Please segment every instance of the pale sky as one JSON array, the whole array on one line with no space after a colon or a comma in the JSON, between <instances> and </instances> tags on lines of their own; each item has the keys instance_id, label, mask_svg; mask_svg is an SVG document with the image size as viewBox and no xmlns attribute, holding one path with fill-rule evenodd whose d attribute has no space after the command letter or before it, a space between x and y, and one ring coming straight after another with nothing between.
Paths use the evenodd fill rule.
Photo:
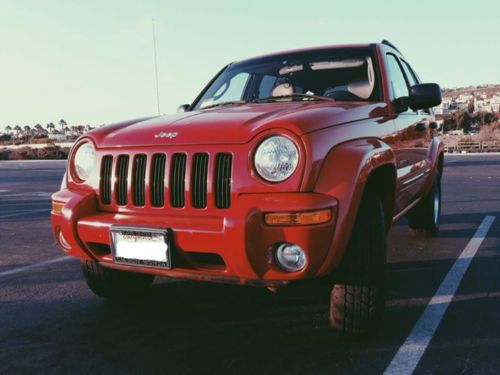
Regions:
<instances>
[{"instance_id":1,"label":"pale sky","mask_svg":"<svg viewBox=\"0 0 500 375\"><path fill-rule=\"evenodd\" d=\"M71 125L88 124L95 125L155 114L156 106L151 18L155 19L159 65L161 113L173 113L179 104L191 102L209 79L226 64L232 61L274 51L311 46L364 42L378 42L385 38L397 45L424 81L435 82L447 87L500 82L500 30L499 26L500 2L496 0L466 2L449 0L391 1L300 0L277 1L265 0L230 1L214 0L191 1L145 0L0 0L0 128L6 126L43 124L63 118Z\"/></svg>"}]
</instances>

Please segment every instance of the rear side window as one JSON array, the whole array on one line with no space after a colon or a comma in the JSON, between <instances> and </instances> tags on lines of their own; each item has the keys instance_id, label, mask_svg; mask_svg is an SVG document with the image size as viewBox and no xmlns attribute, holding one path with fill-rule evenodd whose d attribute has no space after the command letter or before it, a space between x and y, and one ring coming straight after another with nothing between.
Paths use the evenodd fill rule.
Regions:
<instances>
[{"instance_id":1,"label":"rear side window","mask_svg":"<svg viewBox=\"0 0 500 375\"><path fill-rule=\"evenodd\" d=\"M387 65L392 91L395 99L408 96L409 94L408 86L403 72L397 60L396 56L391 54L387 54Z\"/></svg>"},{"instance_id":2,"label":"rear side window","mask_svg":"<svg viewBox=\"0 0 500 375\"><path fill-rule=\"evenodd\" d=\"M402 65L409 83L410 87L415 85L418 84L417 77L416 79L415 75L408 64L403 60L400 61L402 61Z\"/></svg>"},{"instance_id":3,"label":"rear side window","mask_svg":"<svg viewBox=\"0 0 500 375\"><path fill-rule=\"evenodd\" d=\"M410 65L410 64L403 60L403 61L406 65L414 78L417 83L421 83L421 79L420 78L413 68Z\"/></svg>"}]
</instances>

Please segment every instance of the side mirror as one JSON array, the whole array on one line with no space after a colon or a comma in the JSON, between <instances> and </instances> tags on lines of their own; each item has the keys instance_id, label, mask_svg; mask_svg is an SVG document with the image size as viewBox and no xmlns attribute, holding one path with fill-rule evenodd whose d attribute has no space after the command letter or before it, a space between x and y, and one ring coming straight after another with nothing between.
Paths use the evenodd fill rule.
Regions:
<instances>
[{"instance_id":1,"label":"side mirror","mask_svg":"<svg viewBox=\"0 0 500 375\"><path fill-rule=\"evenodd\" d=\"M177 113L181 113L185 112L189 109L190 105L188 104L183 104L179 106L178 105L177 112Z\"/></svg>"},{"instance_id":2,"label":"side mirror","mask_svg":"<svg viewBox=\"0 0 500 375\"><path fill-rule=\"evenodd\" d=\"M410 93L408 97L408 106L413 110L426 109L431 108L440 104L442 100L441 97L441 91L440 86L434 83L427 83L415 85L410 88Z\"/></svg>"}]
</instances>

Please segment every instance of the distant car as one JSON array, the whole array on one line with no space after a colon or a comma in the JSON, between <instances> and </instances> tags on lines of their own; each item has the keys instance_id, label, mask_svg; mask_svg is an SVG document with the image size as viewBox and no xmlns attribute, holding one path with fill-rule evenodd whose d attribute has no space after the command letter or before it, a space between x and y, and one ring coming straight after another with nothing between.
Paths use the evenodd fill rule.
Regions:
<instances>
[{"instance_id":1,"label":"distant car","mask_svg":"<svg viewBox=\"0 0 500 375\"><path fill-rule=\"evenodd\" d=\"M222 69L191 104L182 106L180 114L128 121L93 130L81 137L72 149L61 190L53 195L52 223L58 245L66 253L81 259L83 272L91 290L99 296L114 299L136 297L145 293L156 276L278 288L307 279L317 279L317 289L326 285L330 291L330 324L341 331L359 334L371 332L379 326L383 314L386 258L386 235L392 223L407 214L409 226L418 234L433 236L439 233L443 148L431 108L441 103L440 87L435 84L423 84L401 53L387 41L376 44L325 47L278 53L232 63Z\"/></svg>"}]
</instances>

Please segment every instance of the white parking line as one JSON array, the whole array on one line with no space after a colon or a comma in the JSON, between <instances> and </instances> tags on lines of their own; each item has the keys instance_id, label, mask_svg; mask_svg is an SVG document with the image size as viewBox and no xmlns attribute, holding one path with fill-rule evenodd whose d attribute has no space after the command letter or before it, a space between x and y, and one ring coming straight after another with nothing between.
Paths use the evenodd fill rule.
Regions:
<instances>
[{"instance_id":1,"label":"white parking line","mask_svg":"<svg viewBox=\"0 0 500 375\"><path fill-rule=\"evenodd\" d=\"M23 193L15 193L7 194L0 196L3 198L22 197L49 197L54 193L52 192L25 192Z\"/></svg>"},{"instance_id":2,"label":"white parking line","mask_svg":"<svg viewBox=\"0 0 500 375\"><path fill-rule=\"evenodd\" d=\"M28 265L19 267L12 269L6 271L0 272L0 278L3 277L8 276L26 271L38 268L57 263L73 260L74 258L67 256L65 256L41 262Z\"/></svg>"},{"instance_id":3,"label":"white parking line","mask_svg":"<svg viewBox=\"0 0 500 375\"><path fill-rule=\"evenodd\" d=\"M44 209L28 210L22 211L18 211L14 213L4 214L6 215L0 215L0 219L8 218L12 217L28 215L28 214L40 212L50 212L51 210L46 208Z\"/></svg>"},{"instance_id":4,"label":"white parking line","mask_svg":"<svg viewBox=\"0 0 500 375\"><path fill-rule=\"evenodd\" d=\"M437 329L449 305L453 298L462 279L471 263L481 244L485 238L496 216L486 216L467 245L453 265L405 341L398 351L383 374L409 374L413 373Z\"/></svg>"}]
</instances>

